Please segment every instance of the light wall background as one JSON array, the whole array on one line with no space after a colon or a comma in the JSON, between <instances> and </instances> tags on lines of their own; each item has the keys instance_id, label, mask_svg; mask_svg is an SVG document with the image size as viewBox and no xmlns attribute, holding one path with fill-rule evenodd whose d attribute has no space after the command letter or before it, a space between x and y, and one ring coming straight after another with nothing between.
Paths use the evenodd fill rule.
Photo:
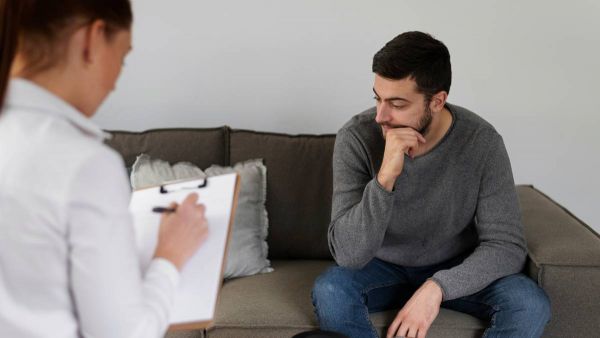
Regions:
<instances>
[{"instance_id":1,"label":"light wall background","mask_svg":"<svg viewBox=\"0 0 600 338\"><path fill-rule=\"evenodd\" d=\"M309 0L298 1L256 0L217 1L191 0L133 0L135 17L133 51L128 58L116 91L101 108L95 119L103 128L138 131L152 128L229 126L239 128L290 133L334 133L353 115L373 105L371 63L373 54L397 34L409 30L424 30L443 41L451 52L454 76L449 101L471 109L492 123L503 136L511 158L516 182L535 185L600 232L600 153L600 0L551 1L389 1Z\"/></svg>"}]
</instances>

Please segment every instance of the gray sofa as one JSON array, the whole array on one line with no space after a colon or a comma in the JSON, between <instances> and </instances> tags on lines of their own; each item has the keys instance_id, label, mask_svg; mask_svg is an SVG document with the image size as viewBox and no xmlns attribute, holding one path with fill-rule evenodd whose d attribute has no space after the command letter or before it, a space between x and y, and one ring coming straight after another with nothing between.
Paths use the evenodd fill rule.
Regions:
<instances>
[{"instance_id":1,"label":"gray sofa","mask_svg":"<svg viewBox=\"0 0 600 338\"><path fill-rule=\"evenodd\" d=\"M170 332L166 335L171 338L196 337L290 337L297 333L316 328L317 324L311 305L310 293L315 277L333 263L327 244L327 229L330 218L332 183L331 160L335 135L290 135L221 128L207 129L165 129L136 132L113 131L113 138L106 143L122 154L127 166L131 166L139 153L146 153L170 162L189 161L204 169L212 164L227 165L254 158L263 158L268 170L267 208L269 215L269 256L276 272L231 280L224 283L218 304L215 326L207 330ZM600 236L568 211L532 186L517 186L518 193L522 209L529 254L525 272L547 291L552 303L552 319L545 332L545 337L600 337ZM479 337L488 323L470 316L442 308L427 337ZM382 335L395 315L396 310L372 314L371 319Z\"/></svg>"}]
</instances>

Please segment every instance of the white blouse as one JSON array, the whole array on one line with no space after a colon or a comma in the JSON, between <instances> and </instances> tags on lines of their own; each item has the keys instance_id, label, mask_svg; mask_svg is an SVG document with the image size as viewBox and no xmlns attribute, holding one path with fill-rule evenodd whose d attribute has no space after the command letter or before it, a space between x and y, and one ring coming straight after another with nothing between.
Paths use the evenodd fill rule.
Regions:
<instances>
[{"instance_id":1,"label":"white blouse","mask_svg":"<svg viewBox=\"0 0 600 338\"><path fill-rule=\"evenodd\" d=\"M90 337L107 338L162 337L168 325L175 289L179 281L179 273L173 264L163 259L154 259L146 273L142 273L135 247L132 220L128 208L130 193L123 161L116 152L103 144L104 133L81 113L55 95L31 82L21 79L12 79L4 109L0 115L0 337Z\"/></svg>"}]
</instances>

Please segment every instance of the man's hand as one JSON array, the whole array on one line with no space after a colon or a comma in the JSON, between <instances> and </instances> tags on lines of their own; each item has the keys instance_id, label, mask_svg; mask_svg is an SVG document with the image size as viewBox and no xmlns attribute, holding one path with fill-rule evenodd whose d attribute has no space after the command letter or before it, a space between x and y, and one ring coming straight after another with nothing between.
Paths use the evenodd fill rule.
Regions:
<instances>
[{"instance_id":1,"label":"man's hand","mask_svg":"<svg viewBox=\"0 0 600 338\"><path fill-rule=\"evenodd\" d=\"M387 331L387 338L402 336L400 337L422 338L426 337L427 332L435 319L438 315L443 296L441 288L435 282L428 280L421 286L399 312Z\"/></svg>"},{"instance_id":2,"label":"man's hand","mask_svg":"<svg viewBox=\"0 0 600 338\"><path fill-rule=\"evenodd\" d=\"M397 177L401 174L403 167L405 154L412 156L421 143L426 143L425 138L418 132L411 128L396 128L387 130L385 138L386 142L383 161L379 172L377 176L378 182L388 191L392 191Z\"/></svg>"}]
</instances>

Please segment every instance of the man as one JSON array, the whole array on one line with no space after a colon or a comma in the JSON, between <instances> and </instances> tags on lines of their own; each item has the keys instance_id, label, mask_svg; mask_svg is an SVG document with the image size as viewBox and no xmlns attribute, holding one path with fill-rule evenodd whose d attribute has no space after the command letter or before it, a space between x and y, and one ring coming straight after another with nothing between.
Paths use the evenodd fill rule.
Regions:
<instances>
[{"instance_id":1,"label":"man","mask_svg":"<svg viewBox=\"0 0 600 338\"><path fill-rule=\"evenodd\" d=\"M490 321L484 337L539 337L550 317L550 303L543 290L521 273L527 252L520 219L520 212L509 160L502 138L490 124L466 109L446 102L451 82L450 54L444 44L423 32L408 32L395 37L375 55L373 60L375 107L353 117L337 134L333 158L334 184L332 219L329 229L329 246L337 264L318 278L313 289L313 304L322 329L342 333L351 337L377 337L378 333L369 320L368 313L402 307L387 331L387 337L425 337L441 306L466 313Z\"/></svg>"}]
</instances>

